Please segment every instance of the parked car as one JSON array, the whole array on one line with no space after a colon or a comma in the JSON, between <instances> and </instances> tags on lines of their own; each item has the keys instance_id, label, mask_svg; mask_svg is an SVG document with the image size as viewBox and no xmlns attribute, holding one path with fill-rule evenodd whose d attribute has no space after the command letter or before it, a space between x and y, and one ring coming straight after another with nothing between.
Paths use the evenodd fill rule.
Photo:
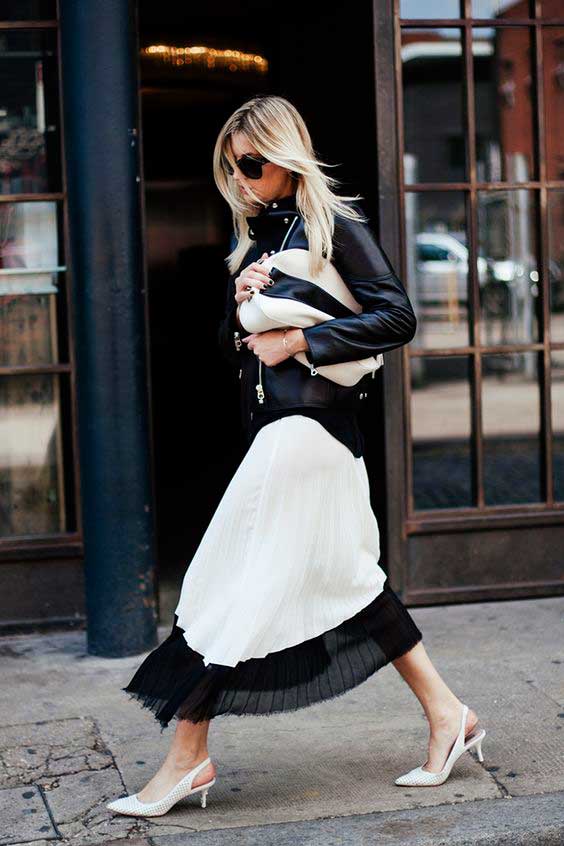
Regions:
<instances>
[{"instance_id":1,"label":"parked car","mask_svg":"<svg viewBox=\"0 0 564 846\"><path fill-rule=\"evenodd\" d=\"M419 303L431 305L448 303L453 296L459 303L466 303L468 299L468 248L451 234L436 232L421 232L416 235L417 277L417 298ZM478 275L481 286L486 283L488 276L488 262L484 257L478 257Z\"/></svg>"},{"instance_id":2,"label":"parked car","mask_svg":"<svg viewBox=\"0 0 564 846\"><path fill-rule=\"evenodd\" d=\"M458 303L466 304L468 299L468 248L452 234L439 232L421 232L416 235L417 253L417 300L422 305L447 305L453 296ZM487 316L502 317L510 313L512 296L524 297L526 289L532 298L539 297L538 270L533 256L528 265L512 259L499 260L478 256L477 264L482 308ZM560 263L551 259L548 267L550 299L549 309L553 312L564 310L564 273Z\"/></svg>"}]
</instances>

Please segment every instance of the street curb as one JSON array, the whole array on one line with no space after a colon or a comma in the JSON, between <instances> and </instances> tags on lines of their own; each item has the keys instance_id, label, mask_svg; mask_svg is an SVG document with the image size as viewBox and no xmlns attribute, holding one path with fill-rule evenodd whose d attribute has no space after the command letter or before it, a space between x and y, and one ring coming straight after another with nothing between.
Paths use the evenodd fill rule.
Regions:
<instances>
[{"instance_id":1,"label":"street curb","mask_svg":"<svg viewBox=\"0 0 564 846\"><path fill-rule=\"evenodd\" d=\"M319 846L408 846L532 846L561 846L564 842L564 792L530 796L480 800L401 811L372 813L257 826L224 828L172 835L151 835L134 841L141 846L214 846L234 844L238 846Z\"/></svg>"}]
</instances>

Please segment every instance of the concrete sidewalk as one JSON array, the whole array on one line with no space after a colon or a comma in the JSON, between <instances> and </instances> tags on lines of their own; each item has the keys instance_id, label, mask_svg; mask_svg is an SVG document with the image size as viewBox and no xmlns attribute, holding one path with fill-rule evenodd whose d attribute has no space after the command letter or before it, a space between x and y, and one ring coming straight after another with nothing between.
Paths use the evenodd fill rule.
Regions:
<instances>
[{"instance_id":1,"label":"concrete sidewalk","mask_svg":"<svg viewBox=\"0 0 564 846\"><path fill-rule=\"evenodd\" d=\"M190 844L382 844L389 846L448 846L564 843L564 598L544 599L411 609L431 657L457 695L475 709L488 733L484 743L484 764L468 753L458 762L449 780L441 787L421 789L397 788L393 778L425 759L427 727L419 705L391 665L345 695L290 714L247 718L222 716L211 722L210 753L218 769L217 782L210 791L206 810L194 796L153 821L114 816L104 809L108 800L140 789L157 768L170 742L174 723L162 733L154 717L121 691L142 658L102 659L86 655L84 632L6 637L0 640L0 844L98 844L129 839L130 844L159 846Z\"/></svg>"}]
</instances>

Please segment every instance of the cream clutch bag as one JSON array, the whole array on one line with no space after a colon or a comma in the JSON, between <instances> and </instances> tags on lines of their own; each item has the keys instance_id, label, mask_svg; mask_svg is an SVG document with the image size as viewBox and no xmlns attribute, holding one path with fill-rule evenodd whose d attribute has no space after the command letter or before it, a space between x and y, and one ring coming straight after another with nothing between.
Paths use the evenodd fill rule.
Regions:
<instances>
[{"instance_id":1,"label":"cream clutch bag","mask_svg":"<svg viewBox=\"0 0 564 846\"><path fill-rule=\"evenodd\" d=\"M248 333L256 333L285 327L306 328L331 319L351 316L362 312L362 307L355 299L334 265L327 261L321 274L314 278L310 276L308 269L309 251L302 249L289 249L269 256L262 263L275 283L272 287L262 290L255 286L253 296L240 305L239 318L242 326ZM304 352L300 351L293 357L311 370L312 375L319 374L343 386L353 386L368 374L373 374L384 363L383 354L358 360L315 367L309 363Z\"/></svg>"}]
</instances>

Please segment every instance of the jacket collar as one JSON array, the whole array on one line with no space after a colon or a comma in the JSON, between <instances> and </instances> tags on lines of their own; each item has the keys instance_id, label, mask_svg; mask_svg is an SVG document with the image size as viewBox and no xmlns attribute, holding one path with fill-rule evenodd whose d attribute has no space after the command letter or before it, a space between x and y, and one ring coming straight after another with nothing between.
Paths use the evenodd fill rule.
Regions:
<instances>
[{"instance_id":1,"label":"jacket collar","mask_svg":"<svg viewBox=\"0 0 564 846\"><path fill-rule=\"evenodd\" d=\"M249 227L249 237L256 241L263 238L272 239L285 232L298 214L296 203L296 191L294 193L272 201L262 208L258 214L245 217Z\"/></svg>"}]
</instances>

